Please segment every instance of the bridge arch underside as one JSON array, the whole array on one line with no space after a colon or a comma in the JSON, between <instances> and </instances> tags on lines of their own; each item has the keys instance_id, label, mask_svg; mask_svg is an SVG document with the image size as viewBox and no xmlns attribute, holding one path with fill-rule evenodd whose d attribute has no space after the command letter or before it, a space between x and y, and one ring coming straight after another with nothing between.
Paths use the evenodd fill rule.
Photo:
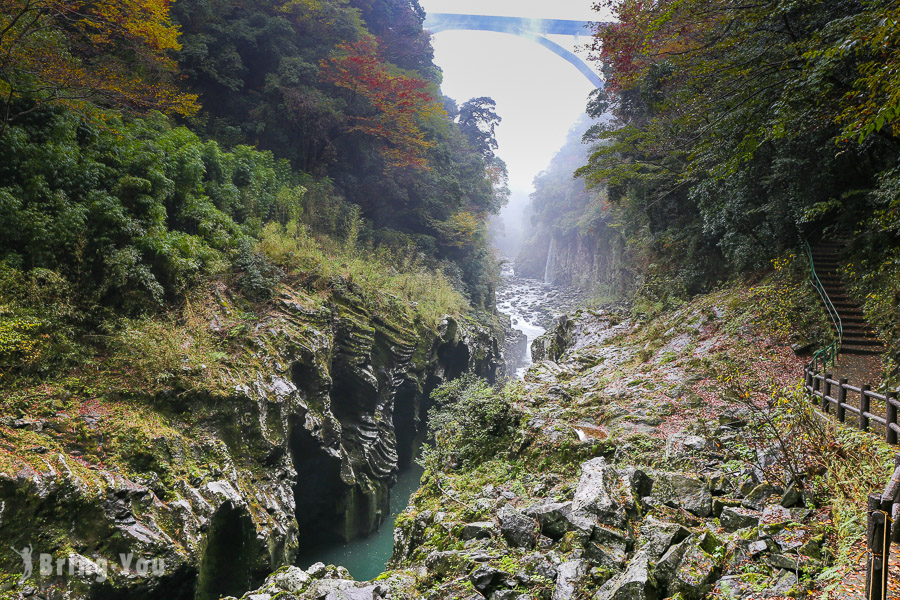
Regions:
<instances>
[{"instance_id":1,"label":"bridge arch underside","mask_svg":"<svg viewBox=\"0 0 900 600\"><path fill-rule=\"evenodd\" d=\"M527 30L519 29L480 27L469 25L462 26L446 25L440 25L429 28L431 33L435 34L445 31L487 31L515 35L537 43L553 52L570 63L596 87L601 89L605 83L581 58L571 51L543 36Z\"/></svg>"}]
</instances>

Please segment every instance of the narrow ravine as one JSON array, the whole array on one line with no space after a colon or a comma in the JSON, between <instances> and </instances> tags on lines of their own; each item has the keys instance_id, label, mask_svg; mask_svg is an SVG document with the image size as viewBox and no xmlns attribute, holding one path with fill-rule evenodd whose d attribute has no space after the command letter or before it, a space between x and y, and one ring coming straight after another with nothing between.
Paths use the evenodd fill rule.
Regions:
<instances>
[{"instance_id":1,"label":"narrow ravine","mask_svg":"<svg viewBox=\"0 0 900 600\"><path fill-rule=\"evenodd\" d=\"M387 562L392 555L394 526L397 516L407 507L410 497L417 489L424 469L414 461L410 466L399 473L397 481L391 489L390 513L376 532L369 536L353 540L347 543L335 543L317 547L297 557L296 564L305 569L316 562L344 566L357 581L371 580L384 571Z\"/></svg>"},{"instance_id":2,"label":"narrow ravine","mask_svg":"<svg viewBox=\"0 0 900 600\"><path fill-rule=\"evenodd\" d=\"M412 465L399 473L397 482L391 489L390 512L378 530L371 535L345 543L339 542L317 546L301 553L295 562L303 569L317 562L344 566L356 580L363 581L370 580L382 573L392 553L394 526L397 517L406 507L412 494L417 490L423 471L422 467L413 461ZM527 347L525 359L516 370L516 377L521 379L531 364L530 345L538 337L543 334L556 318L564 312L571 309L579 296L572 290L533 279L516 277L511 266L506 265L503 270L497 293L497 310L511 318L513 328L523 333L527 339Z\"/></svg>"},{"instance_id":3,"label":"narrow ravine","mask_svg":"<svg viewBox=\"0 0 900 600\"><path fill-rule=\"evenodd\" d=\"M516 276L511 265L506 263L501 274L502 278L497 291L497 311L510 317L513 328L523 333L528 338L524 359L516 370L516 378L521 379L532 363L530 346L532 342L538 337L544 334L556 318L576 307L580 300L579 294L573 290L534 279L520 277Z\"/></svg>"}]
</instances>

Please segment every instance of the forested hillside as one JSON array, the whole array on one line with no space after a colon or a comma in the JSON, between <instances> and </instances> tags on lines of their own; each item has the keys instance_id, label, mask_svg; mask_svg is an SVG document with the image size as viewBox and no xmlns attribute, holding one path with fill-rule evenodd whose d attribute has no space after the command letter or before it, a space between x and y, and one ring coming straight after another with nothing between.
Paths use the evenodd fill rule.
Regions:
<instances>
[{"instance_id":1,"label":"forested hillside","mask_svg":"<svg viewBox=\"0 0 900 600\"><path fill-rule=\"evenodd\" d=\"M660 305L672 304L734 276L763 268L783 252L801 252L804 237L814 244L828 236L850 244L843 267L847 284L889 347L897 348L900 301L900 220L898 124L900 120L897 68L900 15L894 2L761 2L743 6L700 0L649 3L627 0L600 3L596 8L612 10L618 22L597 28L592 57L602 65L607 85L593 95L587 110L595 118L612 118L591 126L584 139L592 148L587 164L577 172L593 192L593 201L579 200L574 214L570 208L580 189L575 183L565 184L566 196L556 193L554 208L538 221L539 231L555 231L559 242L572 235L570 224L581 223L579 245L600 244L604 236L620 236L627 249L619 268L635 270L630 292ZM536 180L535 207L550 200L546 174ZM571 140L549 171L557 169L574 147ZM590 226L602 214L615 230ZM550 240L539 244L546 252ZM559 209L570 216L560 220Z\"/></svg>"},{"instance_id":2,"label":"forested hillside","mask_svg":"<svg viewBox=\"0 0 900 600\"><path fill-rule=\"evenodd\" d=\"M505 168L491 154L493 111L460 114L439 93L440 77L416 1L223 2L135 0L131 2L6 2L2 14L0 169L0 340L0 371L4 379L50 372L60 366L77 364L103 347L103 332L116 329L116 319L156 314L183 301L198 282L211 277L232 278L251 302L268 300L283 274L260 240L286 235L336 258L337 274L354 277L354 254L369 255L377 248L384 269L410 264L463 295L444 308L452 312L467 304L480 311L493 312L493 264L484 238L485 221L505 199Z\"/></svg>"}]
</instances>

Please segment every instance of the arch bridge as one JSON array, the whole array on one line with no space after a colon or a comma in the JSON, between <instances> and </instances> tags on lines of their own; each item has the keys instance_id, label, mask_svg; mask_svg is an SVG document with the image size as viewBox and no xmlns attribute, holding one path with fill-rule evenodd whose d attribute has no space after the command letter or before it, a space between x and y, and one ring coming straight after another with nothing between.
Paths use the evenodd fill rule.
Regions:
<instances>
[{"instance_id":1,"label":"arch bridge","mask_svg":"<svg viewBox=\"0 0 900 600\"><path fill-rule=\"evenodd\" d=\"M461 14L449 13L428 13L424 23L425 28L435 34L440 32L454 30L477 31L487 31L511 34L528 39L550 50L570 63L596 87L603 87L603 81L584 60L571 51L544 36L551 35L575 36L576 42L581 35L590 35L592 23L586 21L547 19L532 19L516 17Z\"/></svg>"}]
</instances>

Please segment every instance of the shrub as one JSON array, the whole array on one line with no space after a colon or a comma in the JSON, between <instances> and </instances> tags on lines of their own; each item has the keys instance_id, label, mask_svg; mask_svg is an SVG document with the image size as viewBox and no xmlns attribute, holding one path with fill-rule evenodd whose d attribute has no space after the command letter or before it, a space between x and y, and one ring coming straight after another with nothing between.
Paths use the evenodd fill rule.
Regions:
<instances>
[{"instance_id":1,"label":"shrub","mask_svg":"<svg viewBox=\"0 0 900 600\"><path fill-rule=\"evenodd\" d=\"M521 415L513 405L514 388L510 386L499 388L493 387L483 380L471 375L466 375L458 379L441 385L430 395L436 406L430 416L430 425L434 437L433 442L423 455L426 467L434 472L448 467L471 466L502 454L509 448L511 439L518 425Z\"/></svg>"}]
</instances>

